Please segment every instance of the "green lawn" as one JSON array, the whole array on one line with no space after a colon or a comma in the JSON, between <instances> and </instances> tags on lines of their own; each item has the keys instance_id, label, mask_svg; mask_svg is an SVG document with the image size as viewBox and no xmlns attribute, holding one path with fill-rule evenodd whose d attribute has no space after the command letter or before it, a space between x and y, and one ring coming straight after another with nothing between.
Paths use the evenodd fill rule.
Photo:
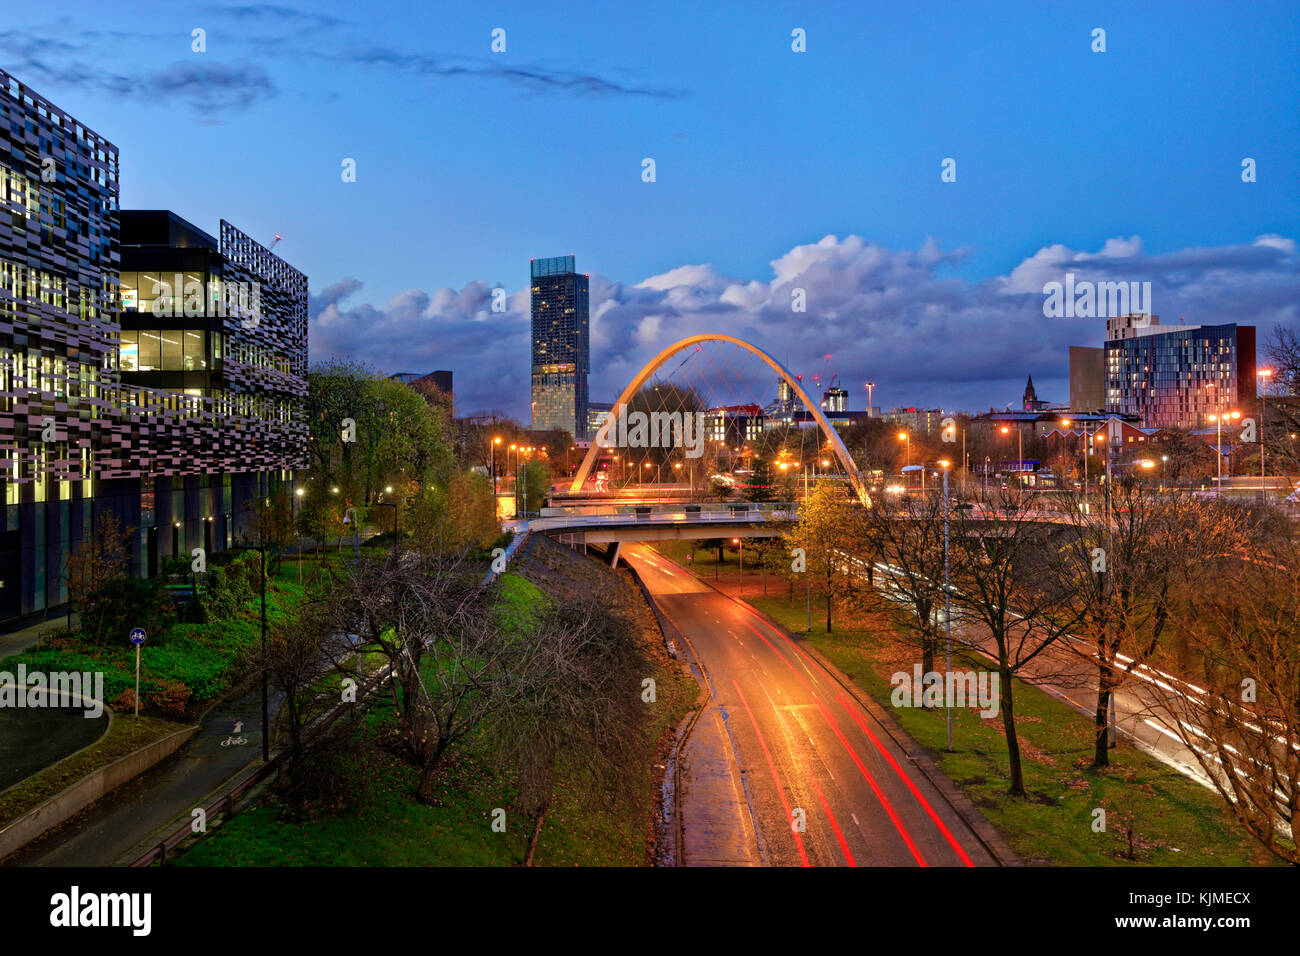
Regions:
<instances>
[{"instance_id":1,"label":"green lawn","mask_svg":"<svg viewBox=\"0 0 1300 956\"><path fill-rule=\"evenodd\" d=\"M1092 770L1092 721L1036 687L1017 682L1013 693L1028 798L1008 796L1007 748L1000 718L982 719L974 709L954 711L955 753L947 754L945 712L890 707L891 673L912 670L900 643L891 639L889 622L880 616L835 609L832 635L825 632L825 601L813 591L812 630L805 638L878 702L887 707L905 729L983 812L1027 863L1045 865L1240 866L1274 862L1234 822L1217 795L1121 741L1110 769ZM746 551L745 600L792 632L803 635L806 625L806 600L800 588L791 600L787 584L768 579L768 598L761 597L760 575L751 572ZM696 550L694 568L707 580L712 580L715 554ZM724 584L737 582L739 569L736 553L728 553L719 569ZM690 542L671 542L659 548L669 556L682 561ZM1107 809L1107 832L1093 832L1094 808ZM1134 861L1126 857L1128 828L1134 831Z\"/></svg>"}]
</instances>

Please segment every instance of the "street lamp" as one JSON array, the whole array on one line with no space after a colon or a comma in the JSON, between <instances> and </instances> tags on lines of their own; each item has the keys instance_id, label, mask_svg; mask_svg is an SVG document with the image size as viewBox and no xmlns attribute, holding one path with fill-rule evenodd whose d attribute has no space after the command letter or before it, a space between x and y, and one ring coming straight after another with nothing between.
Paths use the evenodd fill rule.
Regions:
<instances>
[{"instance_id":1,"label":"street lamp","mask_svg":"<svg viewBox=\"0 0 1300 956\"><path fill-rule=\"evenodd\" d=\"M1022 473L1023 469L1023 430L1017 425L1018 453L1018 457L1016 470L1017 474L1017 483L1019 487L1023 489L1024 485L1023 477ZM1010 428L1004 425L1000 428L1003 435L1009 434Z\"/></svg>"},{"instance_id":2,"label":"street lamp","mask_svg":"<svg viewBox=\"0 0 1300 956\"><path fill-rule=\"evenodd\" d=\"M1260 499L1262 503L1267 501L1265 462L1265 434L1264 429L1268 380L1273 374L1273 368L1258 369L1257 376L1262 379L1261 388L1259 435L1261 466L1261 488Z\"/></svg>"},{"instance_id":3,"label":"street lamp","mask_svg":"<svg viewBox=\"0 0 1300 956\"><path fill-rule=\"evenodd\" d=\"M494 509L497 486L495 466L495 447L503 442L500 436L495 436L490 446L490 451L491 455L490 459L492 478L492 483L494 498Z\"/></svg>"},{"instance_id":4,"label":"street lamp","mask_svg":"<svg viewBox=\"0 0 1300 956\"><path fill-rule=\"evenodd\" d=\"M949 542L950 509L949 486L948 479L951 463L947 460L941 460L937 463L943 468L943 490L945 510L944 515L944 592L946 651L946 674L951 674L951 626ZM953 752L952 716L950 695L946 695L947 752Z\"/></svg>"},{"instance_id":5,"label":"street lamp","mask_svg":"<svg viewBox=\"0 0 1300 956\"><path fill-rule=\"evenodd\" d=\"M739 538L733 538L733 543L738 544L739 562L739 571L740 575L739 582L739 588L738 593L743 594L743 545Z\"/></svg>"},{"instance_id":6,"label":"street lamp","mask_svg":"<svg viewBox=\"0 0 1300 956\"><path fill-rule=\"evenodd\" d=\"M301 584L301 574L302 550L301 539L298 533L298 527L296 523L296 511L299 506L294 502L294 506L291 512L291 520L293 524L298 547L297 559L296 563L297 567L297 582L300 587ZM302 487L295 490L295 499L301 499L305 491Z\"/></svg>"},{"instance_id":7,"label":"street lamp","mask_svg":"<svg viewBox=\"0 0 1300 956\"><path fill-rule=\"evenodd\" d=\"M904 440L906 443L906 466L910 468L910 434L904 431L899 431L898 436L899 440Z\"/></svg>"},{"instance_id":8,"label":"street lamp","mask_svg":"<svg viewBox=\"0 0 1300 956\"><path fill-rule=\"evenodd\" d=\"M266 545L256 546L238 546L232 549L242 551L259 551L261 560L261 708L262 742L262 758L264 763L269 761L269 741L270 737L268 691L268 681L266 657L267 614L266 607Z\"/></svg>"},{"instance_id":9,"label":"street lamp","mask_svg":"<svg viewBox=\"0 0 1300 956\"><path fill-rule=\"evenodd\" d=\"M1225 419L1239 419L1242 414L1238 411L1227 412L1222 411L1208 415L1209 419L1216 422L1217 435L1216 440L1216 452L1218 459L1218 491L1222 493L1223 467L1222 424ZM1231 473L1231 463L1228 469Z\"/></svg>"}]
</instances>

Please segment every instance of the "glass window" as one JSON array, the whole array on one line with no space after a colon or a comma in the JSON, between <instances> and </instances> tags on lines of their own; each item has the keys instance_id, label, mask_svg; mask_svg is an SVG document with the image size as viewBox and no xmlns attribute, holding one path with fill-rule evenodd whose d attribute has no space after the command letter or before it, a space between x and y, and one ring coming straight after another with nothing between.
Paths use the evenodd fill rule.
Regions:
<instances>
[{"instance_id":1,"label":"glass window","mask_svg":"<svg viewBox=\"0 0 1300 956\"><path fill-rule=\"evenodd\" d=\"M162 348L162 357L161 368L166 371L179 371L184 369L183 348L183 332L179 330L163 330L161 334Z\"/></svg>"},{"instance_id":2,"label":"glass window","mask_svg":"<svg viewBox=\"0 0 1300 956\"><path fill-rule=\"evenodd\" d=\"M124 330L121 334L120 359L120 367L122 371L137 371L139 367L139 358L138 333L133 330Z\"/></svg>"},{"instance_id":3,"label":"glass window","mask_svg":"<svg viewBox=\"0 0 1300 956\"><path fill-rule=\"evenodd\" d=\"M161 340L158 332L151 330L141 330L139 334L138 362L140 371L154 371L161 369Z\"/></svg>"},{"instance_id":4,"label":"glass window","mask_svg":"<svg viewBox=\"0 0 1300 956\"><path fill-rule=\"evenodd\" d=\"M184 370L189 371L201 371L207 368L204 344L204 332L195 330L184 330Z\"/></svg>"},{"instance_id":5,"label":"glass window","mask_svg":"<svg viewBox=\"0 0 1300 956\"><path fill-rule=\"evenodd\" d=\"M137 272L122 272L120 276L120 287L122 306L123 310L136 310L139 299Z\"/></svg>"}]
</instances>

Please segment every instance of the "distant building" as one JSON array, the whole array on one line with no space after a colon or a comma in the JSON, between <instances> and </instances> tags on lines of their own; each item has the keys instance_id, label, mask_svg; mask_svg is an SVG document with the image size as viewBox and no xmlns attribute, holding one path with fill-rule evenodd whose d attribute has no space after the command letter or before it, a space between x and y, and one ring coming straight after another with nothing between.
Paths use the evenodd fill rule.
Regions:
<instances>
[{"instance_id":1,"label":"distant building","mask_svg":"<svg viewBox=\"0 0 1300 956\"><path fill-rule=\"evenodd\" d=\"M589 318L589 281L587 276L576 274L575 257L571 255L530 260L531 300L531 323L532 429L563 429L576 439L585 438L588 419L588 378L590 367Z\"/></svg>"},{"instance_id":2,"label":"distant building","mask_svg":"<svg viewBox=\"0 0 1300 956\"><path fill-rule=\"evenodd\" d=\"M1072 412L1098 412L1106 408L1106 351L1104 347L1090 347L1070 346L1069 351L1069 372L1070 392L1069 407Z\"/></svg>"},{"instance_id":3,"label":"distant building","mask_svg":"<svg viewBox=\"0 0 1300 956\"><path fill-rule=\"evenodd\" d=\"M720 442L734 448L740 448L747 442L761 438L764 426L764 412L758 404L739 404L741 405L721 406L708 409L705 414L705 435L708 440Z\"/></svg>"},{"instance_id":4,"label":"distant building","mask_svg":"<svg viewBox=\"0 0 1300 956\"><path fill-rule=\"evenodd\" d=\"M1027 380L1027 384L1022 397L1022 409L1028 412L1039 411L1043 411L1049 408L1051 403L1039 399L1034 388L1031 374Z\"/></svg>"},{"instance_id":5,"label":"distant building","mask_svg":"<svg viewBox=\"0 0 1300 956\"><path fill-rule=\"evenodd\" d=\"M936 434L942 430L942 421L946 414L943 409L930 409L902 408L895 408L881 416L884 420L897 424L915 433Z\"/></svg>"},{"instance_id":6,"label":"distant building","mask_svg":"<svg viewBox=\"0 0 1300 956\"><path fill-rule=\"evenodd\" d=\"M837 387L833 387L824 392L821 407L824 412L847 412L848 396L847 390Z\"/></svg>"},{"instance_id":7,"label":"distant building","mask_svg":"<svg viewBox=\"0 0 1300 956\"><path fill-rule=\"evenodd\" d=\"M1106 410L1136 416L1148 427L1197 428L1206 426L1212 413L1227 410L1244 410L1255 405L1256 369L1256 328L1234 324L1161 326L1134 327L1128 336L1106 342Z\"/></svg>"},{"instance_id":8,"label":"distant building","mask_svg":"<svg viewBox=\"0 0 1300 956\"><path fill-rule=\"evenodd\" d=\"M595 402L589 402L586 424L588 434L595 435L613 409L613 403Z\"/></svg>"}]
</instances>

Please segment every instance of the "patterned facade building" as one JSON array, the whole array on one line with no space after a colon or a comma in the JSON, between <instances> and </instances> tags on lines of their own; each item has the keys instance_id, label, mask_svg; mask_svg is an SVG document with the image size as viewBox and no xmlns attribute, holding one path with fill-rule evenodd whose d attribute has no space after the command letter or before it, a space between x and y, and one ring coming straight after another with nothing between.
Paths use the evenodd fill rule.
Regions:
<instances>
[{"instance_id":1,"label":"patterned facade building","mask_svg":"<svg viewBox=\"0 0 1300 956\"><path fill-rule=\"evenodd\" d=\"M223 221L219 243L169 212L121 213L118 204L118 152L111 143L0 70L0 469L6 498L0 529L0 620L44 610L66 600L65 559L110 512L132 533L132 572L154 574L162 557L229 546L253 524L252 508L276 484L306 465L304 405L307 354L306 277ZM141 272L151 277L142 293Z\"/></svg>"}]
</instances>

